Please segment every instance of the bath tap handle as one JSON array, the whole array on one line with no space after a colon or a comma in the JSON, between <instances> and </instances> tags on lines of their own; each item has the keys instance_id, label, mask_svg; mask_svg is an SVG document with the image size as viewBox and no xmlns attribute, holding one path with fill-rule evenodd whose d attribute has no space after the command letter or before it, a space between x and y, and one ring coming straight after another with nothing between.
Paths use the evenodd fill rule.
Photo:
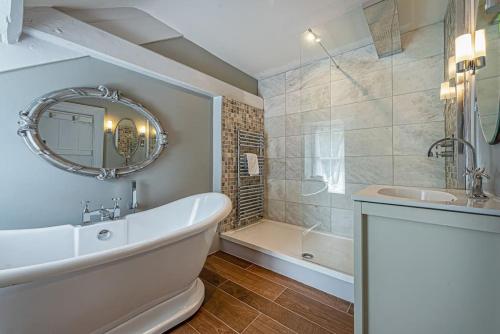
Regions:
<instances>
[{"instance_id":1,"label":"bath tap handle","mask_svg":"<svg viewBox=\"0 0 500 334\"><path fill-rule=\"evenodd\" d=\"M81 201L81 205L82 204L84 208L83 209L83 213L88 213L90 212L89 207L89 205L90 201L86 200L85 201Z\"/></svg>"},{"instance_id":2,"label":"bath tap handle","mask_svg":"<svg viewBox=\"0 0 500 334\"><path fill-rule=\"evenodd\" d=\"M112 199L114 203L114 208L116 208L114 209L119 208L118 202L122 200L122 198L120 197L116 197L112 198Z\"/></svg>"},{"instance_id":3,"label":"bath tap handle","mask_svg":"<svg viewBox=\"0 0 500 334\"><path fill-rule=\"evenodd\" d=\"M112 219L116 219L120 218L121 212L118 202L122 200L122 198L120 197L115 197L111 199L114 201L114 206L112 212Z\"/></svg>"}]
</instances>

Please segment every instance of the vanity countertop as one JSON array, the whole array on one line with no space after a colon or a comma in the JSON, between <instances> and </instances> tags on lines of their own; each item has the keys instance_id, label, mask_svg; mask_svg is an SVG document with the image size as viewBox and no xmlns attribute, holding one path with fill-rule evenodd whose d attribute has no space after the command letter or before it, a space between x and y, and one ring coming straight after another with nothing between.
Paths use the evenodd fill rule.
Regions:
<instances>
[{"instance_id":1,"label":"vanity countertop","mask_svg":"<svg viewBox=\"0 0 500 334\"><path fill-rule=\"evenodd\" d=\"M352 195L352 199L356 201L376 203L402 206L424 208L460 212L487 215L500 217L500 199L496 197L491 197L485 200L474 200L466 197L465 191L461 190L445 189L437 189L425 188L425 190L429 190L445 192L454 195L457 199L452 202L436 202L420 200L409 198L383 195L378 192L383 188L412 189L407 187L388 186L378 185L372 185Z\"/></svg>"}]
</instances>

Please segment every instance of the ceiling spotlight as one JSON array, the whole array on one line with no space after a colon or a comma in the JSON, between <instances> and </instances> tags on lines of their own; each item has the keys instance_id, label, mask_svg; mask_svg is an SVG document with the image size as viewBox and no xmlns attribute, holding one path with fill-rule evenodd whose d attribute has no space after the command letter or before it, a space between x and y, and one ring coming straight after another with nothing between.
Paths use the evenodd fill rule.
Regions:
<instances>
[{"instance_id":1,"label":"ceiling spotlight","mask_svg":"<svg viewBox=\"0 0 500 334\"><path fill-rule=\"evenodd\" d=\"M316 37L313 33L308 31L307 36L306 34L306 38L307 40L313 42L311 41L315 41Z\"/></svg>"},{"instance_id":2,"label":"ceiling spotlight","mask_svg":"<svg viewBox=\"0 0 500 334\"><path fill-rule=\"evenodd\" d=\"M317 43L321 42L321 38L313 32L311 28L310 27L307 31L307 37L306 35L307 40L312 42L313 41L317 42Z\"/></svg>"}]
</instances>

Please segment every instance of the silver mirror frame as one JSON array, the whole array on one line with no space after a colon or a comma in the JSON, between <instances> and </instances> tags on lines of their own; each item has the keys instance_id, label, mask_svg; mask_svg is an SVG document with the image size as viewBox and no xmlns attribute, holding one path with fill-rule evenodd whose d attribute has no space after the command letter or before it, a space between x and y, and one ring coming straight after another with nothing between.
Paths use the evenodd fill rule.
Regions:
<instances>
[{"instance_id":1,"label":"silver mirror frame","mask_svg":"<svg viewBox=\"0 0 500 334\"><path fill-rule=\"evenodd\" d=\"M81 87L64 89L49 93L35 100L24 110L19 113L20 119L18 122L19 126L17 133L22 137L31 151L44 159L48 162L56 167L69 172L81 175L94 177L100 180L114 179L123 176L142 170L156 160L168 145L167 134L163 129L159 121L150 111L140 104L126 97L121 95L119 91L104 86L100 86L96 88ZM141 163L121 168L96 168L80 165L60 157L45 144L43 142L38 132L38 124L43 112L49 109L54 105L58 103L73 100L77 98L98 98L107 100L113 103L119 103L133 109L146 118L155 129L157 136L157 144L154 150L148 158Z\"/></svg>"}]
</instances>

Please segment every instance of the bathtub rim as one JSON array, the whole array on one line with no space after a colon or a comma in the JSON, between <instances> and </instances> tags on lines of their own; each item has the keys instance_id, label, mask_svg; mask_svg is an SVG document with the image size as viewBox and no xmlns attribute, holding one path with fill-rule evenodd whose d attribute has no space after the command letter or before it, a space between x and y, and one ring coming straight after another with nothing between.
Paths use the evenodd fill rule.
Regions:
<instances>
[{"instance_id":1,"label":"bathtub rim","mask_svg":"<svg viewBox=\"0 0 500 334\"><path fill-rule=\"evenodd\" d=\"M170 234L160 237L118 247L111 250L102 251L79 256L74 256L69 258L32 265L0 270L0 289L17 285L30 283L36 281L87 269L93 267L122 260L129 257L164 247L207 230L210 225L218 223L229 215L232 209L232 204L230 199L224 194L215 192L209 192L185 197L152 209L146 211L158 209L185 200L192 198L201 197L208 195L220 197L223 201L221 209L210 215L198 220L195 224L179 228ZM26 231L32 229L24 229L18 231ZM60 226L75 226L68 224ZM4 230L9 232L14 230ZM126 219L128 215L122 218Z\"/></svg>"}]
</instances>

